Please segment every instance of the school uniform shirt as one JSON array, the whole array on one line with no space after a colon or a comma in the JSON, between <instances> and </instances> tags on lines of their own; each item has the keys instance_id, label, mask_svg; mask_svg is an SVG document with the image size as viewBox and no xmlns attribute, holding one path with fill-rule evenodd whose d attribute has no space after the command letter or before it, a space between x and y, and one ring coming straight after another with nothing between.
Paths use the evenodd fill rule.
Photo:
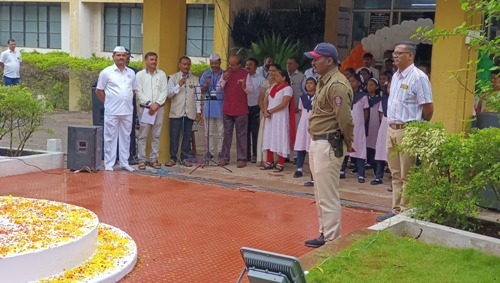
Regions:
<instances>
[{"instance_id":1,"label":"school uniform shirt","mask_svg":"<svg viewBox=\"0 0 500 283\"><path fill-rule=\"evenodd\" d=\"M367 122L367 129L366 146L369 148L376 149L377 138L379 130L380 124L379 109L380 103L382 98L378 92L373 97L367 96L369 101L369 118Z\"/></svg>"},{"instance_id":2,"label":"school uniform shirt","mask_svg":"<svg viewBox=\"0 0 500 283\"><path fill-rule=\"evenodd\" d=\"M350 156L355 158L366 159L367 155L366 142L366 137L365 124L364 111L369 108L369 103L368 99L367 94L359 90L354 94L354 96L351 113L354 124L354 141L353 146L356 151L349 153Z\"/></svg>"},{"instance_id":3,"label":"school uniform shirt","mask_svg":"<svg viewBox=\"0 0 500 283\"><path fill-rule=\"evenodd\" d=\"M311 137L308 131L310 113L312 112L312 107L314 99L314 95L310 95L307 93L302 95L299 104L299 109L301 112L300 116L300 120L298 124L297 130L294 147L294 151L309 151L311 141Z\"/></svg>"}]
</instances>

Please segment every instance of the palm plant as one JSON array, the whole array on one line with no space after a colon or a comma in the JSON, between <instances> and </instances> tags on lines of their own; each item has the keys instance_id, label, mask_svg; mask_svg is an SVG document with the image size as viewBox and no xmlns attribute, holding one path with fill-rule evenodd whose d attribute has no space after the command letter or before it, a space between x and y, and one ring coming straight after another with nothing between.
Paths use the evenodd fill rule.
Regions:
<instances>
[{"instance_id":1,"label":"palm plant","mask_svg":"<svg viewBox=\"0 0 500 283\"><path fill-rule=\"evenodd\" d=\"M274 62L278 64L284 68L288 59L293 57L299 59L304 58L302 53L303 51L301 45L299 41L293 41L288 38L284 38L274 33L270 35L264 35L258 42L253 42L251 46L252 54L259 62L263 62L266 56L271 56L274 58Z\"/></svg>"}]
</instances>

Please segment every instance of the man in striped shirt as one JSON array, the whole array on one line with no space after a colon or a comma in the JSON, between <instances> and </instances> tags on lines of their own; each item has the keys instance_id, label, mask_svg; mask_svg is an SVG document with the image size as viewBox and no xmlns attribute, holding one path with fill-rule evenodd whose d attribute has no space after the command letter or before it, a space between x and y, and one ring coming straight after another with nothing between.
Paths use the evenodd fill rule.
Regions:
<instances>
[{"instance_id":1,"label":"man in striped shirt","mask_svg":"<svg viewBox=\"0 0 500 283\"><path fill-rule=\"evenodd\" d=\"M430 81L426 74L419 69L414 65L414 61L416 53L416 45L411 42L402 42L397 44L393 52L394 64L398 69L394 74L392 78L388 104L387 117L389 125L387 133L387 161L392 174L393 199L392 202L392 213L377 217L377 221L383 221L407 209L407 202L405 196L404 187L408 179L408 172L415 163L417 157L407 154L399 153L395 154L395 148L400 143L405 131L404 129L406 124L413 121L431 120L434 111Z\"/></svg>"}]
</instances>

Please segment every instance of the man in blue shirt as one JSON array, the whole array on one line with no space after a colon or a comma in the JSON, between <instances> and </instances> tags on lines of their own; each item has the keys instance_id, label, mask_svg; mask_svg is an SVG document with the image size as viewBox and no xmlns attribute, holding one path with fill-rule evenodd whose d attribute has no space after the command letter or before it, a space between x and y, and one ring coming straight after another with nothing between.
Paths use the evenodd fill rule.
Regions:
<instances>
[{"instance_id":1,"label":"man in blue shirt","mask_svg":"<svg viewBox=\"0 0 500 283\"><path fill-rule=\"evenodd\" d=\"M212 159L215 154L220 154L222 148L223 132L223 117L222 112L223 98L223 93L216 91L217 84L223 73L223 71L220 66L221 64L221 59L219 54L213 54L209 57L211 69L204 72L200 78L201 91L207 99L205 101L203 109L204 115L204 122L206 142L206 157Z\"/></svg>"}]
</instances>

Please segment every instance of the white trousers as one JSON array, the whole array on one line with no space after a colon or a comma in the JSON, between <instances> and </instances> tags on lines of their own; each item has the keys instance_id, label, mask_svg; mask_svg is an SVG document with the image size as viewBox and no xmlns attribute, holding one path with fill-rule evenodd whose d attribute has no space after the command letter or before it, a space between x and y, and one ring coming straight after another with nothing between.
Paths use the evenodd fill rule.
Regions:
<instances>
[{"instance_id":1,"label":"white trousers","mask_svg":"<svg viewBox=\"0 0 500 283\"><path fill-rule=\"evenodd\" d=\"M129 166L128 161L130 153L130 135L132 128L132 115L104 115L104 162L105 168L112 168L116 161L117 147L119 142L119 154L120 166L122 167Z\"/></svg>"},{"instance_id":2,"label":"white trousers","mask_svg":"<svg viewBox=\"0 0 500 283\"><path fill-rule=\"evenodd\" d=\"M138 159L141 161L146 161L146 146L147 138L150 131L151 133L151 152L148 161L154 162L158 160L158 155L160 144L160 136L163 122L164 114L164 108L160 107L156 114L154 125L152 125L140 122L140 125L138 137ZM139 118L142 117L144 111L150 111L146 108L140 108L139 114Z\"/></svg>"},{"instance_id":3,"label":"white trousers","mask_svg":"<svg viewBox=\"0 0 500 283\"><path fill-rule=\"evenodd\" d=\"M205 133L206 143L210 146L206 151L216 156L221 153L224 132L223 123L223 119L219 118L205 117L204 120Z\"/></svg>"}]
</instances>

